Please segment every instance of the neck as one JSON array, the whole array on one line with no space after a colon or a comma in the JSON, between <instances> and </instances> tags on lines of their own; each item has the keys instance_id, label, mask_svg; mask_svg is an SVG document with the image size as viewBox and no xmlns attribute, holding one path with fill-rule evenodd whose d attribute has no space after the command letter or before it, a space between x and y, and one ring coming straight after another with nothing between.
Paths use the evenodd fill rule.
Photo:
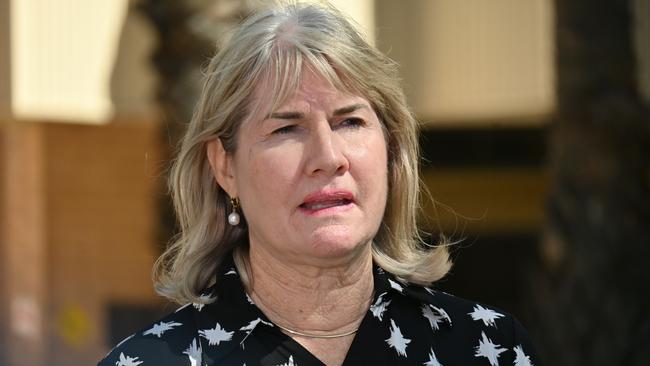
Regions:
<instances>
[{"instance_id":1,"label":"neck","mask_svg":"<svg viewBox=\"0 0 650 366\"><path fill-rule=\"evenodd\" d=\"M328 263L326 267L314 264L294 263L275 257L263 249L251 246L250 255L250 262L252 273L252 287L249 291L257 306L275 323L283 327L312 334L338 334L352 331L358 328L370 304L373 291L372 258L369 246L360 253L336 264Z\"/></svg>"}]
</instances>

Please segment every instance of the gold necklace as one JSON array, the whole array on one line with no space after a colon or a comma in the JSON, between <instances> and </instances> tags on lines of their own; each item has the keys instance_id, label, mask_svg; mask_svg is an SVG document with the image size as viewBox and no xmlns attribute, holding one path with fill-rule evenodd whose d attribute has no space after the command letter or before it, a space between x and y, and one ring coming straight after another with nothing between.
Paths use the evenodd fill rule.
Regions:
<instances>
[{"instance_id":1,"label":"gold necklace","mask_svg":"<svg viewBox=\"0 0 650 366\"><path fill-rule=\"evenodd\" d=\"M309 333L302 332L295 330L279 325L271 320L272 323L280 329L292 335L300 336L310 338L326 339L330 339L339 338L351 335L356 333L360 327L360 326L352 330L343 333L327 334L324 335ZM255 292L251 290L251 297L259 298ZM371 304L374 297L374 291L373 291L369 300ZM252 300L257 304L258 304L258 301ZM259 305L254 305L257 306L259 309Z\"/></svg>"},{"instance_id":2,"label":"gold necklace","mask_svg":"<svg viewBox=\"0 0 650 366\"><path fill-rule=\"evenodd\" d=\"M308 333L301 332L284 327L274 323L277 327L284 331L291 334L304 337L313 338L330 339L343 337L348 336L354 334L358 331L359 327L353 330L347 332L334 334L328 334L322 335L318 334Z\"/></svg>"}]
</instances>

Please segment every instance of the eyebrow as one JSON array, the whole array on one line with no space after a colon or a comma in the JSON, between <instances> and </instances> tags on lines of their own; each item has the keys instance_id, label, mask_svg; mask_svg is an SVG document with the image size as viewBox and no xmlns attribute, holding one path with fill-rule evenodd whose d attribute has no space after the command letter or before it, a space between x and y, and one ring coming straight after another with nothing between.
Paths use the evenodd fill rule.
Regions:
<instances>
[{"instance_id":1,"label":"eyebrow","mask_svg":"<svg viewBox=\"0 0 650 366\"><path fill-rule=\"evenodd\" d=\"M337 109L333 112L334 116L338 116L348 114L360 109L366 108L368 107L364 104L358 103L360 104L355 104Z\"/></svg>"},{"instance_id":2,"label":"eyebrow","mask_svg":"<svg viewBox=\"0 0 650 366\"><path fill-rule=\"evenodd\" d=\"M268 115L266 119L285 119L289 120L294 119L300 119L304 118L304 113L300 112L275 112Z\"/></svg>"},{"instance_id":3,"label":"eyebrow","mask_svg":"<svg viewBox=\"0 0 650 366\"><path fill-rule=\"evenodd\" d=\"M287 112L275 112L268 115L265 119L281 119L285 120L302 119L305 117L304 113L295 111L291 111ZM336 109L333 113L334 116L339 116L351 113L355 111L361 109L368 107L364 104L358 103L360 104L355 104Z\"/></svg>"}]
</instances>

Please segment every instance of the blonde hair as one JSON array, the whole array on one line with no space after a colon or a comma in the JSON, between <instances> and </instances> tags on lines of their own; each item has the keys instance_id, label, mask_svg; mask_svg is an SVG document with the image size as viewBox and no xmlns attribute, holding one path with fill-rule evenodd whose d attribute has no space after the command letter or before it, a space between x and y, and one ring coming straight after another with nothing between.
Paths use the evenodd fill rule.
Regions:
<instances>
[{"instance_id":1,"label":"blonde hair","mask_svg":"<svg viewBox=\"0 0 650 366\"><path fill-rule=\"evenodd\" d=\"M201 95L171 171L170 184L174 205L180 225L180 233L155 264L154 279L158 293L178 302L210 302L200 296L200 292L216 280L216 272L226 255L234 250L235 262L244 280L248 282L247 267L248 234L245 219L237 226L228 225L229 198L216 182L206 156L206 143L219 137L227 153L236 151L238 127L245 118L258 112L262 105L250 99L255 87L265 85L265 95L272 97L271 106L279 104L299 86L302 68L306 67L328 80L339 90L355 93L369 100L384 128L388 149L388 175L389 189L386 208L381 225L372 245L373 261L387 271L409 282L428 285L444 276L451 266L445 245L429 248L420 238L416 221L419 210L418 139L418 125L407 105L398 77L396 64L380 52L368 45L352 24L334 8L324 5L294 3L262 11L245 20L232 35L229 41L211 60L207 69Z\"/></svg>"}]
</instances>

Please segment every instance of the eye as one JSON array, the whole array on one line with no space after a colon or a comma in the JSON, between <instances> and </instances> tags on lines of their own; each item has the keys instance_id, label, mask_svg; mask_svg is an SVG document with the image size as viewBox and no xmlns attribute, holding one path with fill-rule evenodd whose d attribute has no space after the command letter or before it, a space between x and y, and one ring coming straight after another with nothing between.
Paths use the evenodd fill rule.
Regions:
<instances>
[{"instance_id":1,"label":"eye","mask_svg":"<svg viewBox=\"0 0 650 366\"><path fill-rule=\"evenodd\" d=\"M274 130L272 133L273 134L287 134L295 131L296 129L296 125L287 125L285 126L284 126Z\"/></svg>"},{"instance_id":2,"label":"eye","mask_svg":"<svg viewBox=\"0 0 650 366\"><path fill-rule=\"evenodd\" d=\"M340 122L339 126L343 127L356 128L360 127L365 125L365 121L359 118L348 118Z\"/></svg>"}]
</instances>

